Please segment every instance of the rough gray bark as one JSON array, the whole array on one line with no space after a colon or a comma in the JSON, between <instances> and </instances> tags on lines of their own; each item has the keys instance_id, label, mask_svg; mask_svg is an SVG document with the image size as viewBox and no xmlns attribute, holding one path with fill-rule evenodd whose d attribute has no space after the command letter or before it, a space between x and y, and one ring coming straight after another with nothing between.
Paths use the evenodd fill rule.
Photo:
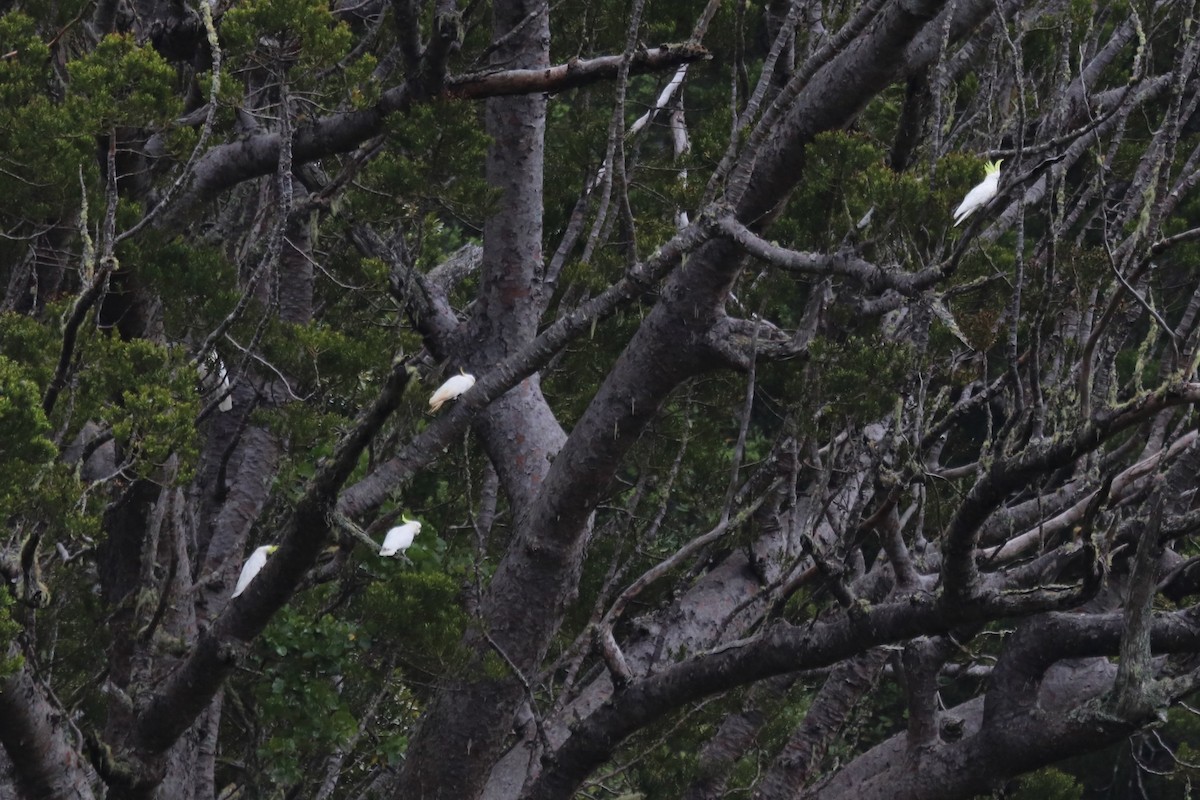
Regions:
<instances>
[{"instance_id":1,"label":"rough gray bark","mask_svg":"<svg viewBox=\"0 0 1200 800\"><path fill-rule=\"evenodd\" d=\"M31 800L92 800L95 776L85 756L80 734L64 724L65 712L37 681L29 665L22 664L15 667L0 683L0 741L7 755L14 782L22 797ZM20 657L20 649L11 645L6 652L6 659Z\"/></svg>"},{"instance_id":2,"label":"rough gray bark","mask_svg":"<svg viewBox=\"0 0 1200 800\"><path fill-rule=\"evenodd\" d=\"M704 746L700 753L701 775L680 795L685 800L717 800L725 795L729 770L748 752L770 714L763 707L779 700L793 682L787 675L758 684L748 695L742 709L725 717L716 733Z\"/></svg>"},{"instance_id":3,"label":"rough gray bark","mask_svg":"<svg viewBox=\"0 0 1200 800\"><path fill-rule=\"evenodd\" d=\"M544 642L530 637L525 607L541 598L529 596L523 567L501 564L479 606L478 628L468 635L473 664L441 688L408 755L396 789L400 794L433 798L476 797L500 748L517 706L528 690L526 674L534 670L544 653ZM466 330L436 344L475 374L483 373L531 343L546 302L538 288L542 259L543 164L546 100L542 95L488 99L484 123L492 139L487 158L487 182L501 191L502 206L485 224L480 299ZM475 424L515 514L524 516L565 436L542 395L537 376L530 376L490 405ZM535 69L549 65L549 16L544 5L515 0L496 4L493 9L493 38L504 43L491 55L495 64L521 69ZM485 660L497 652L517 674L479 680ZM524 432L515 442L510 432Z\"/></svg>"},{"instance_id":4,"label":"rough gray bark","mask_svg":"<svg viewBox=\"0 0 1200 800\"><path fill-rule=\"evenodd\" d=\"M1016 765L1024 771L1125 738L1143 722L1145 717L1122 717L1101 699L1112 689L1116 668L1105 660L1090 656L1116 653L1120 637L1120 615L1096 615L1065 624L1062 615L1033 620L1016 634L1023 640L1006 649L988 695L939 714L939 723L954 730L954 741L939 741L916 754L907 749L905 735L895 736L864 755L822 787L802 795L807 798L837 798L852 792L862 798L957 798L988 791ZM1189 624L1182 616L1168 615L1155 619L1151 636L1160 652L1191 650ZM1004 697L1001 709L994 701Z\"/></svg>"},{"instance_id":5,"label":"rough gray bark","mask_svg":"<svg viewBox=\"0 0 1200 800\"><path fill-rule=\"evenodd\" d=\"M839 728L844 725L855 704L871 689L888 657L887 651L876 650L843 662L834 668L813 701L813 705L803 722L794 732L758 783L752 796L757 800L787 800L796 796L799 788L809 784Z\"/></svg>"}]
</instances>

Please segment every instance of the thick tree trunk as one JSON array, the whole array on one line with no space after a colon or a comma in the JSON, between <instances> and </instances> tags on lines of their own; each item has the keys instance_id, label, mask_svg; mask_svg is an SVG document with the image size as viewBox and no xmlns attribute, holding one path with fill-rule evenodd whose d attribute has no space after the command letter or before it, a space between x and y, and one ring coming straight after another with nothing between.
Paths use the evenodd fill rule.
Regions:
<instances>
[{"instance_id":1,"label":"thick tree trunk","mask_svg":"<svg viewBox=\"0 0 1200 800\"><path fill-rule=\"evenodd\" d=\"M492 139L487 158L487 179L502 197L498 212L485 223L480 300L465 337L445 348L474 373L484 373L533 339L547 299L538 288L542 257L543 176L546 97L535 94L521 97L492 98L486 102L486 128ZM468 635L467 644L473 654L470 665L441 688L409 750L400 781L400 793L406 796L463 800L477 796L509 730L514 712L528 689L524 687L543 654L544 641L531 639L525 625L529 607L497 593L494 588L481 600L478 628ZM476 425L516 518L521 519L540 490L552 459L565 437L541 393L537 377L532 376L489 406ZM511 68L539 68L549 64L549 19L546 7L526 0L504 0L493 5L493 39L503 42L493 55L493 62ZM505 676L480 679L485 672L495 672L498 658Z\"/></svg>"}]
</instances>

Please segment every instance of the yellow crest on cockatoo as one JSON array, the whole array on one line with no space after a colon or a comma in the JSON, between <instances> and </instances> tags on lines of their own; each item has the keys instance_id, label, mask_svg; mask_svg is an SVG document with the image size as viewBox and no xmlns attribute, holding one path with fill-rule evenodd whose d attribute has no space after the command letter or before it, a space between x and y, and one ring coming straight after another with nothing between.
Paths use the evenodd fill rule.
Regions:
<instances>
[{"instance_id":1,"label":"yellow crest on cockatoo","mask_svg":"<svg viewBox=\"0 0 1200 800\"><path fill-rule=\"evenodd\" d=\"M412 544L415 537L421 530L421 523L404 515L402 519L403 524L392 528L387 533L383 544L378 555L386 557L404 553Z\"/></svg>"},{"instance_id":2,"label":"yellow crest on cockatoo","mask_svg":"<svg viewBox=\"0 0 1200 800\"><path fill-rule=\"evenodd\" d=\"M999 159L985 164L985 178L969 191L960 204L954 211L954 226L958 225L974 212L985 205L997 195L998 191L999 171L1003 160Z\"/></svg>"}]
</instances>

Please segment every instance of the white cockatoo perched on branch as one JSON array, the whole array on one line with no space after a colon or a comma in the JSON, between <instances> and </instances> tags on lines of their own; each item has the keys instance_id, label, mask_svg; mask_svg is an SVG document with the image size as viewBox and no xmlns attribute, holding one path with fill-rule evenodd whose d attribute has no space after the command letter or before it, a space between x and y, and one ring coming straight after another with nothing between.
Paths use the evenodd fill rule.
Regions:
<instances>
[{"instance_id":1,"label":"white cockatoo perched on branch","mask_svg":"<svg viewBox=\"0 0 1200 800\"><path fill-rule=\"evenodd\" d=\"M402 525L391 528L387 533L379 553L383 557L393 556L397 554L402 555L412 544L416 535L420 532L421 522L404 517Z\"/></svg>"},{"instance_id":2,"label":"white cockatoo perched on branch","mask_svg":"<svg viewBox=\"0 0 1200 800\"><path fill-rule=\"evenodd\" d=\"M231 598L236 598L247 588L250 583L266 564L269 555L273 553L279 548L275 545L264 545L255 549L246 561L240 574Z\"/></svg>"},{"instance_id":3,"label":"white cockatoo perched on branch","mask_svg":"<svg viewBox=\"0 0 1200 800\"><path fill-rule=\"evenodd\" d=\"M996 196L998 189L999 171L1003 160L989 161L985 166L985 178L968 192L954 213L954 225L957 226L975 211L984 206Z\"/></svg>"},{"instance_id":4,"label":"white cockatoo perched on branch","mask_svg":"<svg viewBox=\"0 0 1200 800\"><path fill-rule=\"evenodd\" d=\"M216 389L223 396L218 407L220 411L225 412L232 410L233 402L226 366L223 361L215 351L211 351L206 359L199 361L196 366L202 386L206 392Z\"/></svg>"},{"instance_id":5,"label":"white cockatoo perched on branch","mask_svg":"<svg viewBox=\"0 0 1200 800\"><path fill-rule=\"evenodd\" d=\"M473 375L465 373L460 368L460 374L452 377L446 381L434 392L429 401L430 413L437 412L445 402L455 399L471 388L477 382Z\"/></svg>"}]
</instances>

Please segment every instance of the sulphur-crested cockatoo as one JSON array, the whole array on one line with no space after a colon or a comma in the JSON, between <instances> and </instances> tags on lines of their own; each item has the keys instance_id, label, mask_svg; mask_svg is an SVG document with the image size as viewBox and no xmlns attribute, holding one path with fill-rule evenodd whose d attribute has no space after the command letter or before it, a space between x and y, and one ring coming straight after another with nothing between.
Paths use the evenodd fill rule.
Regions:
<instances>
[{"instance_id":1,"label":"sulphur-crested cockatoo","mask_svg":"<svg viewBox=\"0 0 1200 800\"><path fill-rule=\"evenodd\" d=\"M218 407L220 411L225 412L232 410L233 402L226 366L223 361L214 351L204 360L197 363L197 370L203 387L206 392L216 389L223 395Z\"/></svg>"},{"instance_id":2,"label":"sulphur-crested cockatoo","mask_svg":"<svg viewBox=\"0 0 1200 800\"><path fill-rule=\"evenodd\" d=\"M421 522L404 518L404 524L391 528L387 533L378 555L385 557L404 553L412 544L421 527Z\"/></svg>"},{"instance_id":3,"label":"sulphur-crested cockatoo","mask_svg":"<svg viewBox=\"0 0 1200 800\"><path fill-rule=\"evenodd\" d=\"M985 205L996 196L998 189L999 172L1002 160L988 162L985 166L985 178L968 192L954 213L954 226L958 225L974 212Z\"/></svg>"},{"instance_id":4,"label":"sulphur-crested cockatoo","mask_svg":"<svg viewBox=\"0 0 1200 800\"><path fill-rule=\"evenodd\" d=\"M265 565L269 555L273 553L279 548L275 545L264 545L255 549L246 561L242 569L231 598L235 598L241 594Z\"/></svg>"},{"instance_id":5,"label":"sulphur-crested cockatoo","mask_svg":"<svg viewBox=\"0 0 1200 800\"><path fill-rule=\"evenodd\" d=\"M476 381L475 377L460 370L460 374L452 377L446 381L434 392L429 401L430 413L437 412L444 403L460 396L474 385Z\"/></svg>"}]
</instances>

